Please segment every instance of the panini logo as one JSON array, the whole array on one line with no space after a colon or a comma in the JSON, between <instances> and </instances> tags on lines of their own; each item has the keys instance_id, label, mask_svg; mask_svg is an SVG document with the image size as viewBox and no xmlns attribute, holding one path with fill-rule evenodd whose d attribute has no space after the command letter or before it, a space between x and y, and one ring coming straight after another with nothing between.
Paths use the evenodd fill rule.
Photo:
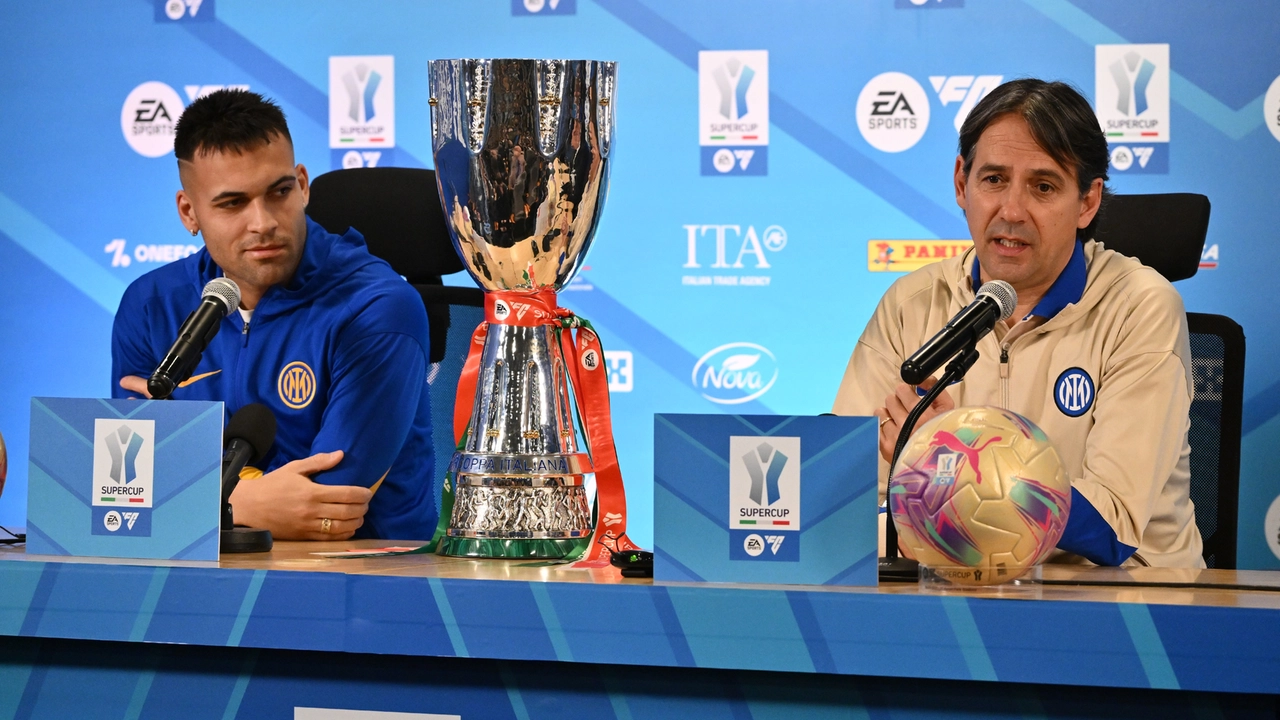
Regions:
<instances>
[{"instance_id":1,"label":"panini logo","mask_svg":"<svg viewBox=\"0 0 1280 720\"><path fill-rule=\"evenodd\" d=\"M971 240L964 239L942 240L895 240L873 239L868 241L868 272L910 272L935 262L960 255L974 245Z\"/></svg>"}]
</instances>

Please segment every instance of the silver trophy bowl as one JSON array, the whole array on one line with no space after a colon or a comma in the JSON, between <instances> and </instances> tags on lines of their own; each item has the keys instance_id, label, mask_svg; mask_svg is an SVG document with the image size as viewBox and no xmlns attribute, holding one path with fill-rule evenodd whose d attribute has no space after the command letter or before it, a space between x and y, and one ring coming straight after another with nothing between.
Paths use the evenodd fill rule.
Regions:
<instances>
[{"instance_id":1,"label":"silver trophy bowl","mask_svg":"<svg viewBox=\"0 0 1280 720\"><path fill-rule=\"evenodd\" d=\"M608 186L609 155L614 129L615 63L571 60L459 59L430 62L432 145L438 186L453 244L471 275L485 291L503 293L506 299L561 290L581 267L599 221ZM563 557L592 532L585 476L593 471L574 431L571 384L556 330L552 325L526 326L491 323L483 348L467 443L450 463L455 476L455 500L449 527L440 545L440 554L477 557Z\"/></svg>"}]
</instances>

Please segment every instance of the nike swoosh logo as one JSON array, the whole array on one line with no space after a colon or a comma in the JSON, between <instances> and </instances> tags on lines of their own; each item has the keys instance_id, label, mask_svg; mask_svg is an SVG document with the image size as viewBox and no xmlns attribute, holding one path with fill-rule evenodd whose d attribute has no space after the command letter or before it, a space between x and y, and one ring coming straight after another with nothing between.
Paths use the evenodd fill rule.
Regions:
<instances>
[{"instance_id":1,"label":"nike swoosh logo","mask_svg":"<svg viewBox=\"0 0 1280 720\"><path fill-rule=\"evenodd\" d=\"M217 374L221 372L221 369L193 376L177 385L180 388L184 388L194 383L206 378Z\"/></svg>"}]
</instances>

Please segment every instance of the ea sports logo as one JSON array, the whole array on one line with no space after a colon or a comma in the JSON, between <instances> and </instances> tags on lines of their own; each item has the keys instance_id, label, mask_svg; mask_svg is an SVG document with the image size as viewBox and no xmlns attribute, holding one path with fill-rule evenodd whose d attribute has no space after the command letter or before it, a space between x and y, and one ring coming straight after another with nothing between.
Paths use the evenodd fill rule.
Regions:
<instances>
[{"instance_id":1,"label":"ea sports logo","mask_svg":"<svg viewBox=\"0 0 1280 720\"><path fill-rule=\"evenodd\" d=\"M502 321L506 319L510 316L511 312L510 306L503 300L498 299L494 301L493 315L498 321Z\"/></svg>"},{"instance_id":2,"label":"ea sports logo","mask_svg":"<svg viewBox=\"0 0 1280 720\"><path fill-rule=\"evenodd\" d=\"M929 122L930 108L929 100L923 88L914 78L899 72L886 72L872 78L862 90L857 99L856 112L858 128L864 139L873 147L884 152L895 153L909 149L919 142L926 130Z\"/></svg>"},{"instance_id":3,"label":"ea sports logo","mask_svg":"<svg viewBox=\"0 0 1280 720\"><path fill-rule=\"evenodd\" d=\"M134 151L145 157L154 158L163 156L173 151L174 128L185 107L178 93L165 83L150 80L137 86L126 98L121 111L121 126L124 137Z\"/></svg>"},{"instance_id":4,"label":"ea sports logo","mask_svg":"<svg viewBox=\"0 0 1280 720\"><path fill-rule=\"evenodd\" d=\"M1083 370L1079 368L1070 368L1062 373L1058 378L1054 387L1054 400L1059 410L1069 417L1079 417L1089 410L1093 402L1095 394L1094 384L1090 376Z\"/></svg>"},{"instance_id":5,"label":"ea sports logo","mask_svg":"<svg viewBox=\"0 0 1280 720\"><path fill-rule=\"evenodd\" d=\"M749 556L756 557L763 553L765 545L763 537L758 534L753 533L746 536L744 540L744 550Z\"/></svg>"}]
</instances>

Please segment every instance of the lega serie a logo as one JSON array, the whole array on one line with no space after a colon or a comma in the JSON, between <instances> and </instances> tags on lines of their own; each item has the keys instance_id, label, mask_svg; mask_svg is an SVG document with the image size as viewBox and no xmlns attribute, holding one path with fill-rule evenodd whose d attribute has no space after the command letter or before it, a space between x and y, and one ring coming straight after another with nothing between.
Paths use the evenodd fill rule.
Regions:
<instances>
[{"instance_id":1,"label":"lega serie a logo","mask_svg":"<svg viewBox=\"0 0 1280 720\"><path fill-rule=\"evenodd\" d=\"M301 409L307 407L313 400L316 390L316 379L313 371L306 363L299 361L288 363L282 370L277 380L279 399L288 407L292 409Z\"/></svg>"}]
</instances>

